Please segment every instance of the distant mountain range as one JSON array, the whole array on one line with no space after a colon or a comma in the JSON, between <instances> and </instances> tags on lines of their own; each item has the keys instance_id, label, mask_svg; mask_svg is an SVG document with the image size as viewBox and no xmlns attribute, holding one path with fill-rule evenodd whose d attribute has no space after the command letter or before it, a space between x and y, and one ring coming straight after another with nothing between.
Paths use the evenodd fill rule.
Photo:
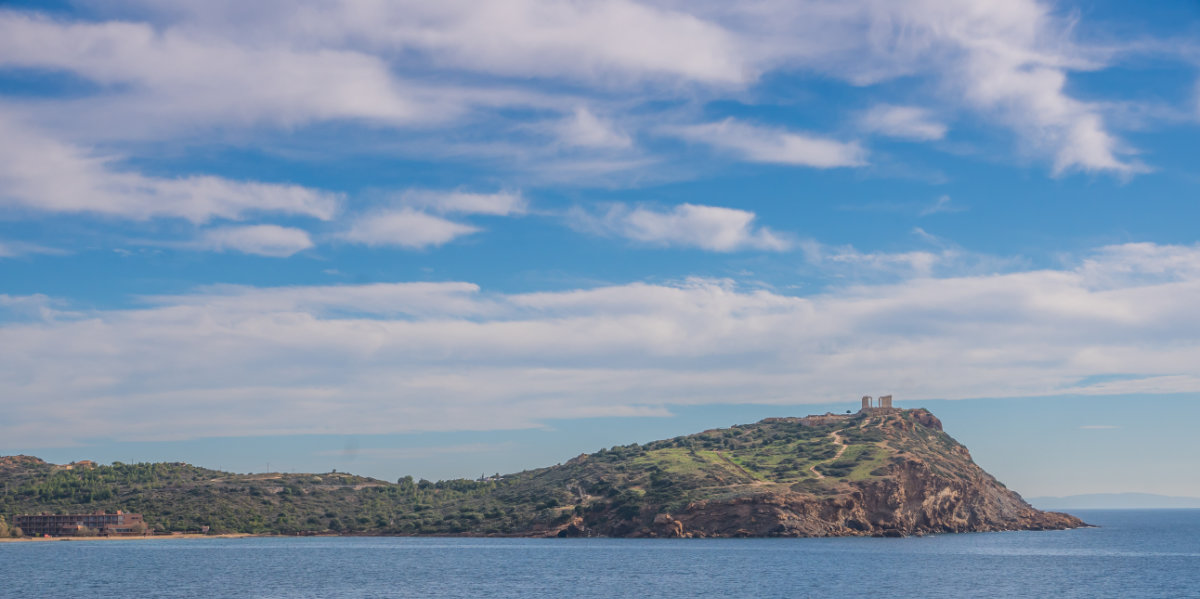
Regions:
<instances>
[{"instance_id":1,"label":"distant mountain range","mask_svg":"<svg viewBox=\"0 0 1200 599\"><path fill-rule=\"evenodd\" d=\"M1026 498L1027 502L1042 510L1103 509L1161 509L1200 508L1200 498L1172 496L1142 493L1102 493L1100 494L1084 494L1061 497L1038 497Z\"/></svg>"}]
</instances>

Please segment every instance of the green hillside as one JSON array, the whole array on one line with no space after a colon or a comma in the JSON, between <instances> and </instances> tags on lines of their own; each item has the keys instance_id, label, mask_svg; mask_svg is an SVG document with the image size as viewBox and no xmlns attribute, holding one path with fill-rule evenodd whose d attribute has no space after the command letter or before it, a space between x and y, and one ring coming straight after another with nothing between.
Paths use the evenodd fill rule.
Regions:
<instances>
[{"instance_id":1,"label":"green hillside","mask_svg":"<svg viewBox=\"0 0 1200 599\"><path fill-rule=\"evenodd\" d=\"M716 507L759 502L822 502L859 497L912 463L949 485L995 481L973 465L965 449L942 431L938 420L924 410L892 410L870 414L774 419L639 445L619 446L575 458L562 465L512 474L490 480L414 481L410 476L393 483L344 473L239 475L180 463L126 464L63 467L22 456L0 458L0 513L10 517L21 513L117 510L140 512L157 531L184 531L210 527L212 532L295 534L449 534L506 535L601 534L609 536L683 534L669 514L688 514L697 533L721 535L724 524L704 523L703 516Z\"/></svg>"}]
</instances>

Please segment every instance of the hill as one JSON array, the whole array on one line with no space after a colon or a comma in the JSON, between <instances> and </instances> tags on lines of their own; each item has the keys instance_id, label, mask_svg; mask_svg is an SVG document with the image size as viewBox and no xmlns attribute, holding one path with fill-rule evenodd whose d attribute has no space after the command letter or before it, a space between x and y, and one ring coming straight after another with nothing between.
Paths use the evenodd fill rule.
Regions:
<instances>
[{"instance_id":1,"label":"hill","mask_svg":"<svg viewBox=\"0 0 1200 599\"><path fill-rule=\"evenodd\" d=\"M297 534L430 534L538 536L793 536L902 535L947 532L1067 528L1085 525L1073 516L1036 510L973 463L968 450L942 431L941 422L928 411L889 409L842 415L778 418L639 445L620 446L575 458L565 464L483 480L415 481L409 476L394 483L342 473L239 475L178 463L93 465L89 462L59 467L25 455L0 458L0 514L117 510L139 512L157 530L195 530L208 525L213 532Z\"/></svg>"}]
</instances>

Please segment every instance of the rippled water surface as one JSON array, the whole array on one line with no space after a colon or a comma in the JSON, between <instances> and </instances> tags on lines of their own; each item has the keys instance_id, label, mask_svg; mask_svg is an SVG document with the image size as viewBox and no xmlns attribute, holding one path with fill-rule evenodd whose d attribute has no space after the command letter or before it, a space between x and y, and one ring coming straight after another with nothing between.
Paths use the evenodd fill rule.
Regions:
<instances>
[{"instance_id":1,"label":"rippled water surface","mask_svg":"<svg viewBox=\"0 0 1200 599\"><path fill-rule=\"evenodd\" d=\"M0 544L1 597L326 598L455 597L1200 597L1200 510L1113 511L1079 510L1074 513L1102 528L1067 531L966 534L908 538L649 540L597 539L308 538L270 538L20 543Z\"/></svg>"}]
</instances>

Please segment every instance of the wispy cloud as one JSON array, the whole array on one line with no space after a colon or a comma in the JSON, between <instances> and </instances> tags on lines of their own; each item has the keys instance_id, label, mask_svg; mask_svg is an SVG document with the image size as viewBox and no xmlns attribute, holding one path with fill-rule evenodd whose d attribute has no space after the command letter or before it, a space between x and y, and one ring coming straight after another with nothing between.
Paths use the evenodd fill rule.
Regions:
<instances>
[{"instance_id":1,"label":"wispy cloud","mask_svg":"<svg viewBox=\"0 0 1200 599\"><path fill-rule=\"evenodd\" d=\"M107 86L129 86L118 102L96 102L112 117L136 127L137 115L157 126L175 129L185 125L265 122L287 126L324 119L359 118L401 123L430 118L457 107L432 101L392 76L385 61L369 54L333 48L301 49L282 44L254 44L195 27L168 27L159 31L149 24L123 21L94 22L63 22L27 13L1 11L0 24L0 64L17 67L63 70Z\"/></svg>"},{"instance_id":2,"label":"wispy cloud","mask_svg":"<svg viewBox=\"0 0 1200 599\"><path fill-rule=\"evenodd\" d=\"M556 129L559 137L566 145L591 148L613 148L622 149L631 147L633 143L629 135L619 129L612 123L600 118L584 107L578 107L571 116L559 123Z\"/></svg>"},{"instance_id":3,"label":"wispy cloud","mask_svg":"<svg viewBox=\"0 0 1200 599\"><path fill-rule=\"evenodd\" d=\"M936 199L933 204L921 209L918 215L922 217L940 213L946 213L961 212L966 210L966 208L953 203L952 198L948 195L943 194Z\"/></svg>"},{"instance_id":4,"label":"wispy cloud","mask_svg":"<svg viewBox=\"0 0 1200 599\"><path fill-rule=\"evenodd\" d=\"M510 216L524 214L528 208L528 201L519 193L514 192L478 193L459 191L442 191L413 189L402 192L399 196L399 205L426 209L441 213L474 214L501 216Z\"/></svg>"},{"instance_id":5,"label":"wispy cloud","mask_svg":"<svg viewBox=\"0 0 1200 599\"><path fill-rule=\"evenodd\" d=\"M706 1L667 6L625 0L569 6L541 0L506 0L480 5L456 0L434 4L405 1L362 6L343 3L263 1L251 9L228 3L187 1L164 6L140 3L143 21L128 20L128 12L96 6L93 15L121 15L113 20L67 21L28 11L0 10L0 65L68 72L105 88L95 97L52 100L40 108L25 107L26 117L68 140L84 134L107 139L160 139L164 133L225 131L261 127L286 130L318 123L359 123L427 133L422 139L455 146L445 153L460 160L480 157L468 149L503 139L533 154L542 140L513 138L502 125L458 145L436 132L455 131L460 139L485 114L495 122L511 122L513 108L569 115L556 126L560 143L583 149L628 150L640 132L624 127L630 120L596 112L586 106L617 91L630 98L617 111L642 111L660 99L729 98L753 89L764 74L808 69L861 86L915 75L913 87L939 99L937 109L960 111L1017 133L1025 153L1050 161L1054 172L1109 172L1129 176L1147 169L1113 129L1105 102L1072 96L1068 79L1073 72L1103 69L1119 51L1091 48L1073 38L1075 20L1058 16L1050 4L1036 0L967 4L948 0L882 5L875 1L771 0L742 5ZM855 142L763 124L727 121L680 128L673 134L730 151L745 160L826 168L863 165L867 152ZM878 104L861 118L865 130L916 141L942 139L947 127L931 106ZM644 122L679 122L682 112L660 107L653 109L669 119ZM413 142L413 153L431 144Z\"/></svg>"},{"instance_id":6,"label":"wispy cloud","mask_svg":"<svg viewBox=\"0 0 1200 599\"><path fill-rule=\"evenodd\" d=\"M866 131L899 138L921 141L937 140L945 137L948 127L934 118L930 110L918 107L881 104L872 108L860 117L860 125Z\"/></svg>"},{"instance_id":7,"label":"wispy cloud","mask_svg":"<svg viewBox=\"0 0 1200 599\"><path fill-rule=\"evenodd\" d=\"M218 251L226 251L230 250L250 254L274 257L287 257L314 246L309 234L303 230L275 225L252 225L220 227L206 230L202 232L198 240L190 244L194 248Z\"/></svg>"},{"instance_id":8,"label":"wispy cloud","mask_svg":"<svg viewBox=\"0 0 1200 599\"><path fill-rule=\"evenodd\" d=\"M787 237L755 223L757 216L752 212L722 207L684 204L667 209L657 209L645 206L633 207L623 204L613 204L597 215L578 208L569 215L570 223L577 228L603 234L615 235L646 244L668 247L690 247L719 252L750 250L783 251L790 249L792 244Z\"/></svg>"},{"instance_id":9,"label":"wispy cloud","mask_svg":"<svg viewBox=\"0 0 1200 599\"><path fill-rule=\"evenodd\" d=\"M460 237L479 232L479 228L409 208L402 208L375 211L361 215L352 220L348 228L336 236L343 240L370 246L392 246L414 249L441 246Z\"/></svg>"},{"instance_id":10,"label":"wispy cloud","mask_svg":"<svg viewBox=\"0 0 1200 599\"><path fill-rule=\"evenodd\" d=\"M41 254L44 255L59 255L66 254L66 251L37 244L20 241L7 241L0 238L0 258L9 258L27 255Z\"/></svg>"},{"instance_id":11,"label":"wispy cloud","mask_svg":"<svg viewBox=\"0 0 1200 599\"><path fill-rule=\"evenodd\" d=\"M1063 269L937 277L917 276L880 284L858 283L801 298L717 280L694 279L674 284L639 283L526 294L486 293L467 283L261 288L225 287L154 298L144 307L4 323L0 328L0 389L11 401L0 434L16 446L37 443L34 424L51 416L64 436L90 435L99 427L123 438L199 436L218 428L228 435L490 429L537 426L539 419L659 413L670 405L715 402L795 403L852 397L862 388L888 388L902 398L1028 396L1078 394L1199 392L1200 320L1194 308L1200 296L1200 247L1162 245L1159 250L1181 256L1172 269L1143 271L1129 255L1145 254L1145 248L1118 246L1102 249ZM1081 384L1087 377L1116 371L1141 373L1137 378Z\"/></svg>"},{"instance_id":12,"label":"wispy cloud","mask_svg":"<svg viewBox=\"0 0 1200 599\"><path fill-rule=\"evenodd\" d=\"M0 204L43 213L89 213L135 220L158 218L180 218L199 223L218 218L238 220L255 213L277 213L303 215L326 220L332 218L339 206L341 195L294 185L235 181L215 176L197 175L173 178L152 177L116 167L120 158L62 142L14 122L12 116L0 111Z\"/></svg>"},{"instance_id":13,"label":"wispy cloud","mask_svg":"<svg viewBox=\"0 0 1200 599\"><path fill-rule=\"evenodd\" d=\"M718 122L663 128L664 133L732 152L747 161L824 168L864 166L867 153L855 142L843 142L818 136L793 132L784 129L754 125L729 118Z\"/></svg>"}]
</instances>

